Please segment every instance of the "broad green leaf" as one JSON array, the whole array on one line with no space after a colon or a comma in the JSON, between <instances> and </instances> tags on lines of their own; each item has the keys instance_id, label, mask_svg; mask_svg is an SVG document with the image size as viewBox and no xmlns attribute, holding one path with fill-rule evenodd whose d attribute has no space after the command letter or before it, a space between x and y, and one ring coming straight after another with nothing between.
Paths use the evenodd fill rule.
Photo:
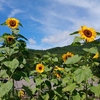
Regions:
<instances>
[{"instance_id":1,"label":"broad green leaf","mask_svg":"<svg viewBox=\"0 0 100 100\"><path fill-rule=\"evenodd\" d=\"M0 88L0 98L4 96L6 94L12 89L13 83L11 81L7 81L9 82L2 84L2 86Z\"/></svg>"},{"instance_id":2,"label":"broad green leaf","mask_svg":"<svg viewBox=\"0 0 100 100\"><path fill-rule=\"evenodd\" d=\"M51 79L51 82L55 85L59 84L58 83L58 80L56 79Z\"/></svg>"},{"instance_id":3,"label":"broad green leaf","mask_svg":"<svg viewBox=\"0 0 100 100\"><path fill-rule=\"evenodd\" d=\"M11 60L13 61L7 61L3 62L4 65L10 68L11 72L14 72L17 67L18 67L19 63L20 62L16 59Z\"/></svg>"},{"instance_id":4,"label":"broad green leaf","mask_svg":"<svg viewBox=\"0 0 100 100\"><path fill-rule=\"evenodd\" d=\"M84 51L91 53L96 54L98 51L97 47L90 47L92 48L87 49L89 48L83 48Z\"/></svg>"},{"instance_id":5,"label":"broad green leaf","mask_svg":"<svg viewBox=\"0 0 100 100\"><path fill-rule=\"evenodd\" d=\"M40 86L43 81L41 78L36 78L35 80L37 87L39 84Z\"/></svg>"},{"instance_id":6,"label":"broad green leaf","mask_svg":"<svg viewBox=\"0 0 100 100\"><path fill-rule=\"evenodd\" d=\"M78 62L81 58L81 56L75 55L73 56L68 58L66 62L64 63L67 64L74 64Z\"/></svg>"},{"instance_id":7,"label":"broad green leaf","mask_svg":"<svg viewBox=\"0 0 100 100\"><path fill-rule=\"evenodd\" d=\"M72 93L73 91L76 87L76 83L74 83L67 85L64 89L63 87L63 92L67 92L68 91Z\"/></svg>"},{"instance_id":8,"label":"broad green leaf","mask_svg":"<svg viewBox=\"0 0 100 100\"><path fill-rule=\"evenodd\" d=\"M43 100L49 100L49 94L47 92L46 94L42 96Z\"/></svg>"},{"instance_id":9,"label":"broad green leaf","mask_svg":"<svg viewBox=\"0 0 100 100\"><path fill-rule=\"evenodd\" d=\"M3 57L0 57L0 61L1 61L5 59L4 55Z\"/></svg>"},{"instance_id":10,"label":"broad green leaf","mask_svg":"<svg viewBox=\"0 0 100 100\"><path fill-rule=\"evenodd\" d=\"M3 42L4 40L4 38L0 36L0 42Z\"/></svg>"},{"instance_id":11,"label":"broad green leaf","mask_svg":"<svg viewBox=\"0 0 100 100\"><path fill-rule=\"evenodd\" d=\"M88 68L82 69L81 68L77 69L74 73L75 73L75 81L76 79L77 83L82 83L80 82L85 81L89 79L92 75L92 71Z\"/></svg>"},{"instance_id":12,"label":"broad green leaf","mask_svg":"<svg viewBox=\"0 0 100 100\"><path fill-rule=\"evenodd\" d=\"M32 94L34 95L37 89L38 88L34 87L30 90L32 90Z\"/></svg>"},{"instance_id":13,"label":"broad green leaf","mask_svg":"<svg viewBox=\"0 0 100 100\"><path fill-rule=\"evenodd\" d=\"M7 70L0 70L0 77L4 78L7 77L8 77L8 75L6 71Z\"/></svg>"},{"instance_id":14,"label":"broad green leaf","mask_svg":"<svg viewBox=\"0 0 100 100\"><path fill-rule=\"evenodd\" d=\"M51 60L54 62L58 62L58 58L56 57Z\"/></svg>"},{"instance_id":15,"label":"broad green leaf","mask_svg":"<svg viewBox=\"0 0 100 100\"><path fill-rule=\"evenodd\" d=\"M79 32L80 31L76 31L70 34L71 35L78 34Z\"/></svg>"},{"instance_id":16,"label":"broad green leaf","mask_svg":"<svg viewBox=\"0 0 100 100\"><path fill-rule=\"evenodd\" d=\"M81 100L81 98L78 92L75 96L72 96L73 100Z\"/></svg>"},{"instance_id":17,"label":"broad green leaf","mask_svg":"<svg viewBox=\"0 0 100 100\"><path fill-rule=\"evenodd\" d=\"M19 29L17 28L18 29L13 29L11 30L13 34L18 34L19 33Z\"/></svg>"},{"instance_id":18,"label":"broad green leaf","mask_svg":"<svg viewBox=\"0 0 100 100\"><path fill-rule=\"evenodd\" d=\"M82 40L84 40L80 37L76 36L74 39L73 43L76 43Z\"/></svg>"},{"instance_id":19,"label":"broad green leaf","mask_svg":"<svg viewBox=\"0 0 100 100\"><path fill-rule=\"evenodd\" d=\"M96 85L98 86L94 86L90 87L90 89L95 95L95 96L99 97L100 95L100 84Z\"/></svg>"},{"instance_id":20,"label":"broad green leaf","mask_svg":"<svg viewBox=\"0 0 100 100\"><path fill-rule=\"evenodd\" d=\"M5 47L5 51L7 54L7 55L11 56L14 52L15 50L11 48L7 47Z\"/></svg>"}]
</instances>

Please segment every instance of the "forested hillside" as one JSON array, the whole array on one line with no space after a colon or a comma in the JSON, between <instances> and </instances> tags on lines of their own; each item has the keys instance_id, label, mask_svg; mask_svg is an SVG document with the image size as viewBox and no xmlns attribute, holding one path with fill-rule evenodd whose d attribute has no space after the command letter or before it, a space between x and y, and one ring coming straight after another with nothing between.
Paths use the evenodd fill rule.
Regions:
<instances>
[{"instance_id":1,"label":"forested hillside","mask_svg":"<svg viewBox=\"0 0 100 100\"><path fill-rule=\"evenodd\" d=\"M73 44L71 45L61 47L57 47L45 50L39 50L31 49L27 49L29 50L29 54L32 59L34 56L39 56L40 57L48 52L52 54L58 54L56 55L60 56L65 53L67 52L71 52L75 54L80 54L81 55L85 52L81 49L85 48L96 47L97 47L100 52L100 45L99 41L95 41L94 43L90 42L92 43L86 43L83 45L74 44L73 46Z\"/></svg>"}]
</instances>

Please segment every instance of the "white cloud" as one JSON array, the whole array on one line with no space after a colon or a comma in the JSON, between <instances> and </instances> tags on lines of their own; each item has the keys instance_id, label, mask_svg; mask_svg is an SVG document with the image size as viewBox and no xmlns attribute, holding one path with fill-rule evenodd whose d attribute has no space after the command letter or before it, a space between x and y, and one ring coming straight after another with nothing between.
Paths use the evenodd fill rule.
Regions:
<instances>
[{"instance_id":1,"label":"white cloud","mask_svg":"<svg viewBox=\"0 0 100 100\"><path fill-rule=\"evenodd\" d=\"M28 38L29 44L36 44L36 41L31 38L29 40Z\"/></svg>"},{"instance_id":2,"label":"white cloud","mask_svg":"<svg viewBox=\"0 0 100 100\"><path fill-rule=\"evenodd\" d=\"M9 17L13 17L17 14L24 12L23 11L19 9L13 9L8 16Z\"/></svg>"}]
</instances>

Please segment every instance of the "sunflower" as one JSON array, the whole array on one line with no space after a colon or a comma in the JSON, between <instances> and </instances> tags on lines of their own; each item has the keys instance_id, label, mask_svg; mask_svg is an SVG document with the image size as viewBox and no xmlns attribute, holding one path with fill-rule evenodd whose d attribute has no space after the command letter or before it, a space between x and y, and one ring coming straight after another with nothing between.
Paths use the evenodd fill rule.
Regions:
<instances>
[{"instance_id":1,"label":"sunflower","mask_svg":"<svg viewBox=\"0 0 100 100\"><path fill-rule=\"evenodd\" d=\"M99 52L97 52L94 56L93 58L97 59L99 56Z\"/></svg>"},{"instance_id":2,"label":"sunflower","mask_svg":"<svg viewBox=\"0 0 100 100\"><path fill-rule=\"evenodd\" d=\"M7 26L13 29L18 28L19 22L20 21L15 18L9 18L6 20L6 24L9 25Z\"/></svg>"},{"instance_id":3,"label":"sunflower","mask_svg":"<svg viewBox=\"0 0 100 100\"><path fill-rule=\"evenodd\" d=\"M96 37L96 31L92 28L88 28L85 26L81 26L81 30L79 30L79 34L80 34L82 39L86 40L86 42L90 42L94 41L94 40Z\"/></svg>"},{"instance_id":4,"label":"sunflower","mask_svg":"<svg viewBox=\"0 0 100 100\"><path fill-rule=\"evenodd\" d=\"M64 62L68 59L67 58L71 57L75 54L70 53L72 52L67 52L67 53L62 55L62 58Z\"/></svg>"},{"instance_id":5,"label":"sunflower","mask_svg":"<svg viewBox=\"0 0 100 100\"><path fill-rule=\"evenodd\" d=\"M8 44L12 44L14 41L15 37L10 35L8 35L7 37L6 35L6 40Z\"/></svg>"},{"instance_id":6,"label":"sunflower","mask_svg":"<svg viewBox=\"0 0 100 100\"><path fill-rule=\"evenodd\" d=\"M36 66L36 70L39 74L40 73L44 72L44 65L42 64L37 64Z\"/></svg>"},{"instance_id":7,"label":"sunflower","mask_svg":"<svg viewBox=\"0 0 100 100\"><path fill-rule=\"evenodd\" d=\"M55 75L57 78L61 78L61 76L57 73L55 73Z\"/></svg>"},{"instance_id":8,"label":"sunflower","mask_svg":"<svg viewBox=\"0 0 100 100\"><path fill-rule=\"evenodd\" d=\"M25 91L22 89L18 91L18 97L24 97L25 95Z\"/></svg>"}]
</instances>

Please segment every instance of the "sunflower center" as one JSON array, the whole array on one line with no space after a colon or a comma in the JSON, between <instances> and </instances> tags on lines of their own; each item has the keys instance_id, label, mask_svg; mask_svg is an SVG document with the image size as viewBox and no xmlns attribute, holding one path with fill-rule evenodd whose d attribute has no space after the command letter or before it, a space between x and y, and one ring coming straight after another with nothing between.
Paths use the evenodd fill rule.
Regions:
<instances>
[{"instance_id":1,"label":"sunflower center","mask_svg":"<svg viewBox=\"0 0 100 100\"><path fill-rule=\"evenodd\" d=\"M39 67L39 70L42 70L42 67Z\"/></svg>"},{"instance_id":2,"label":"sunflower center","mask_svg":"<svg viewBox=\"0 0 100 100\"><path fill-rule=\"evenodd\" d=\"M14 27L15 25L16 27L16 21L12 20L10 22L10 26Z\"/></svg>"},{"instance_id":3,"label":"sunflower center","mask_svg":"<svg viewBox=\"0 0 100 100\"><path fill-rule=\"evenodd\" d=\"M92 32L88 30L84 30L84 35L87 37L91 37L92 36Z\"/></svg>"},{"instance_id":4,"label":"sunflower center","mask_svg":"<svg viewBox=\"0 0 100 100\"><path fill-rule=\"evenodd\" d=\"M10 37L8 39L9 43L10 42L14 39Z\"/></svg>"}]
</instances>

